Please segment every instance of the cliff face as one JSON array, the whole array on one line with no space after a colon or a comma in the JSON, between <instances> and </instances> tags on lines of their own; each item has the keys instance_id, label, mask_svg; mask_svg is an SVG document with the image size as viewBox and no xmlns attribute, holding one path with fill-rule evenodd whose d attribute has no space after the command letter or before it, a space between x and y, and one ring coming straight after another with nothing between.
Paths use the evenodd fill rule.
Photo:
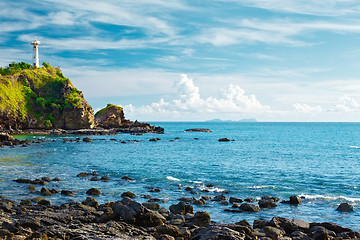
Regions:
<instances>
[{"instance_id":1,"label":"cliff face","mask_svg":"<svg viewBox=\"0 0 360 240\"><path fill-rule=\"evenodd\" d=\"M14 63L5 68L0 68L0 129L25 129L29 128L38 129L52 129L56 128L71 129L93 128L95 124L93 112L91 107L84 98L82 92L76 89L68 79L64 77L59 68L52 67L47 64L40 68L32 68L30 64L22 63Z\"/></svg>"},{"instance_id":2,"label":"cliff face","mask_svg":"<svg viewBox=\"0 0 360 240\"><path fill-rule=\"evenodd\" d=\"M118 128L129 122L130 121L126 120L124 115L123 108L119 106L111 104L108 104L107 106L99 111L95 114L95 119L99 126L111 128Z\"/></svg>"}]
</instances>

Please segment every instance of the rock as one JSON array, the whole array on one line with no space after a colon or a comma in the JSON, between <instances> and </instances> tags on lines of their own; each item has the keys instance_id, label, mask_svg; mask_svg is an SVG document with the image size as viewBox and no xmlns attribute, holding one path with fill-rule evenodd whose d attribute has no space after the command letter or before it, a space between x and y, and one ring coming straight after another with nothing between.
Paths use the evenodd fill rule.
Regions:
<instances>
[{"instance_id":1,"label":"rock","mask_svg":"<svg viewBox=\"0 0 360 240\"><path fill-rule=\"evenodd\" d=\"M337 207L336 211L345 212L350 212L354 211L353 206L347 203L342 203Z\"/></svg>"},{"instance_id":2,"label":"rock","mask_svg":"<svg viewBox=\"0 0 360 240\"><path fill-rule=\"evenodd\" d=\"M175 238L171 236L166 234L164 234L160 235L157 239L158 240L175 240Z\"/></svg>"},{"instance_id":3,"label":"rock","mask_svg":"<svg viewBox=\"0 0 360 240\"><path fill-rule=\"evenodd\" d=\"M310 237L309 239L308 235L301 231L295 231L291 233L290 236L293 240L310 240Z\"/></svg>"},{"instance_id":4,"label":"rock","mask_svg":"<svg viewBox=\"0 0 360 240\"><path fill-rule=\"evenodd\" d=\"M100 181L100 180L97 176L93 176L90 180L91 181Z\"/></svg>"},{"instance_id":5,"label":"rock","mask_svg":"<svg viewBox=\"0 0 360 240\"><path fill-rule=\"evenodd\" d=\"M40 179L46 182L51 182L52 181L51 178L47 177L43 177Z\"/></svg>"},{"instance_id":6,"label":"rock","mask_svg":"<svg viewBox=\"0 0 360 240\"><path fill-rule=\"evenodd\" d=\"M90 197L87 197L82 203L82 204L96 208L100 205L98 203L94 198Z\"/></svg>"},{"instance_id":7,"label":"rock","mask_svg":"<svg viewBox=\"0 0 360 240\"><path fill-rule=\"evenodd\" d=\"M12 180L19 183L24 183L35 184L42 185L46 185L46 182L40 179L31 180L29 179L21 179L23 178Z\"/></svg>"},{"instance_id":8,"label":"rock","mask_svg":"<svg viewBox=\"0 0 360 240\"><path fill-rule=\"evenodd\" d=\"M109 128L121 128L124 122L129 122L125 119L124 115L123 108L119 106L111 104L106 104L108 105L104 108L98 111L95 115L95 120L102 126Z\"/></svg>"},{"instance_id":9,"label":"rock","mask_svg":"<svg viewBox=\"0 0 360 240\"><path fill-rule=\"evenodd\" d=\"M20 205L32 205L32 204L31 200L27 199L23 199L20 201Z\"/></svg>"},{"instance_id":10,"label":"rock","mask_svg":"<svg viewBox=\"0 0 360 240\"><path fill-rule=\"evenodd\" d=\"M101 195L101 191L99 189L95 188L93 188L89 189L86 193L86 194L96 196Z\"/></svg>"},{"instance_id":11,"label":"rock","mask_svg":"<svg viewBox=\"0 0 360 240\"><path fill-rule=\"evenodd\" d=\"M55 194L60 192L54 188L53 188L49 190L52 194Z\"/></svg>"},{"instance_id":12,"label":"rock","mask_svg":"<svg viewBox=\"0 0 360 240\"><path fill-rule=\"evenodd\" d=\"M221 138L217 140L220 142L230 142L231 140L227 138Z\"/></svg>"},{"instance_id":13,"label":"rock","mask_svg":"<svg viewBox=\"0 0 360 240\"><path fill-rule=\"evenodd\" d=\"M206 200L201 198L202 199L196 200L196 198L193 202L193 204L200 206L201 206L207 203Z\"/></svg>"},{"instance_id":14,"label":"rock","mask_svg":"<svg viewBox=\"0 0 360 240\"><path fill-rule=\"evenodd\" d=\"M148 139L150 140L148 141L155 142L159 140L161 139L155 138L151 138L153 139Z\"/></svg>"},{"instance_id":15,"label":"rock","mask_svg":"<svg viewBox=\"0 0 360 240\"><path fill-rule=\"evenodd\" d=\"M247 220L244 219L240 221L235 223L237 225L244 226L250 229L252 229L251 225L250 224Z\"/></svg>"},{"instance_id":16,"label":"rock","mask_svg":"<svg viewBox=\"0 0 360 240\"><path fill-rule=\"evenodd\" d=\"M41 195L46 196L51 196L52 195L51 191L44 187L41 189Z\"/></svg>"},{"instance_id":17,"label":"rock","mask_svg":"<svg viewBox=\"0 0 360 240\"><path fill-rule=\"evenodd\" d=\"M308 236L313 239L316 240L327 240L329 237L325 228L321 226L313 226L315 227L311 227L309 230Z\"/></svg>"},{"instance_id":18,"label":"rock","mask_svg":"<svg viewBox=\"0 0 360 240\"><path fill-rule=\"evenodd\" d=\"M102 176L101 179L103 181L107 181L111 180L111 178L107 176Z\"/></svg>"},{"instance_id":19,"label":"rock","mask_svg":"<svg viewBox=\"0 0 360 240\"><path fill-rule=\"evenodd\" d=\"M277 204L271 199L263 199L259 200L258 204L260 208L270 208L277 207Z\"/></svg>"},{"instance_id":20,"label":"rock","mask_svg":"<svg viewBox=\"0 0 360 240\"><path fill-rule=\"evenodd\" d=\"M301 198L298 196L290 196L290 204L301 204L302 202Z\"/></svg>"},{"instance_id":21,"label":"rock","mask_svg":"<svg viewBox=\"0 0 360 240\"><path fill-rule=\"evenodd\" d=\"M210 224L210 222L211 218L209 213L204 211L205 212L199 211L200 212L196 212L194 216L194 225L201 227L208 226L206 225Z\"/></svg>"},{"instance_id":22,"label":"rock","mask_svg":"<svg viewBox=\"0 0 360 240\"><path fill-rule=\"evenodd\" d=\"M15 204L16 203L8 199L0 199L0 209L4 210L4 211L8 212L12 209Z\"/></svg>"},{"instance_id":23,"label":"rock","mask_svg":"<svg viewBox=\"0 0 360 240\"><path fill-rule=\"evenodd\" d=\"M248 203L244 203L240 205L240 209L247 212L253 212L260 211L260 208L257 206L253 204Z\"/></svg>"},{"instance_id":24,"label":"rock","mask_svg":"<svg viewBox=\"0 0 360 240\"><path fill-rule=\"evenodd\" d=\"M216 196L211 200L214 201L222 201L227 200L226 196L223 194Z\"/></svg>"},{"instance_id":25,"label":"rock","mask_svg":"<svg viewBox=\"0 0 360 240\"><path fill-rule=\"evenodd\" d=\"M30 185L26 188L31 191L35 191L36 189L36 187L35 186L31 184L32 185Z\"/></svg>"},{"instance_id":26,"label":"rock","mask_svg":"<svg viewBox=\"0 0 360 240\"><path fill-rule=\"evenodd\" d=\"M42 205L49 206L51 205L50 201L43 199L39 201L38 204Z\"/></svg>"},{"instance_id":27,"label":"rock","mask_svg":"<svg viewBox=\"0 0 360 240\"><path fill-rule=\"evenodd\" d=\"M61 193L61 195L70 196L74 196L74 193L72 191L68 190L62 190Z\"/></svg>"},{"instance_id":28,"label":"rock","mask_svg":"<svg viewBox=\"0 0 360 240\"><path fill-rule=\"evenodd\" d=\"M199 128L192 128L194 129L189 129L183 130L186 132L213 132L209 129Z\"/></svg>"},{"instance_id":29,"label":"rock","mask_svg":"<svg viewBox=\"0 0 360 240\"><path fill-rule=\"evenodd\" d=\"M166 234L172 236L172 237L176 237L180 235L180 231L178 227L171 225L161 225L156 228L155 232L160 235Z\"/></svg>"},{"instance_id":30,"label":"rock","mask_svg":"<svg viewBox=\"0 0 360 240\"><path fill-rule=\"evenodd\" d=\"M245 239L245 234L231 229L223 225L217 224L209 224L208 226L200 228L194 230L192 234L191 239L195 239L202 240L209 239L220 240L224 239L229 240L240 240Z\"/></svg>"},{"instance_id":31,"label":"rock","mask_svg":"<svg viewBox=\"0 0 360 240\"><path fill-rule=\"evenodd\" d=\"M306 230L310 228L310 224L308 222L298 219L293 219L292 222L297 228L304 230Z\"/></svg>"},{"instance_id":32,"label":"rock","mask_svg":"<svg viewBox=\"0 0 360 240\"><path fill-rule=\"evenodd\" d=\"M274 227L269 226L265 226L264 229L264 231L267 235L268 236L272 238L273 239L278 239L284 235L286 233L282 230Z\"/></svg>"},{"instance_id":33,"label":"rock","mask_svg":"<svg viewBox=\"0 0 360 240\"><path fill-rule=\"evenodd\" d=\"M177 214L184 215L187 213L193 213L193 207L191 205L187 205L183 202L179 202L179 203L175 205L175 204L170 206L170 208L169 208L171 213Z\"/></svg>"},{"instance_id":34,"label":"rock","mask_svg":"<svg viewBox=\"0 0 360 240\"><path fill-rule=\"evenodd\" d=\"M263 228L267 225L269 225L269 222L268 221L264 219L259 219L261 220L254 220L253 224L253 228L255 229L259 229Z\"/></svg>"},{"instance_id":35,"label":"rock","mask_svg":"<svg viewBox=\"0 0 360 240\"><path fill-rule=\"evenodd\" d=\"M243 202L243 200L239 198L231 197L230 196L229 201L231 204L235 203L239 203Z\"/></svg>"},{"instance_id":36,"label":"rock","mask_svg":"<svg viewBox=\"0 0 360 240\"><path fill-rule=\"evenodd\" d=\"M0 132L0 142L11 141L15 141L15 140L12 136L7 133Z\"/></svg>"},{"instance_id":37,"label":"rock","mask_svg":"<svg viewBox=\"0 0 360 240\"><path fill-rule=\"evenodd\" d=\"M160 208L160 204L155 202L151 203L143 203L142 205L147 208L151 210L159 210Z\"/></svg>"},{"instance_id":38,"label":"rock","mask_svg":"<svg viewBox=\"0 0 360 240\"><path fill-rule=\"evenodd\" d=\"M254 202L258 201L254 198L247 198L243 200L246 202Z\"/></svg>"},{"instance_id":39,"label":"rock","mask_svg":"<svg viewBox=\"0 0 360 240\"><path fill-rule=\"evenodd\" d=\"M121 179L129 181L135 180L132 178L127 176L123 176Z\"/></svg>"},{"instance_id":40,"label":"rock","mask_svg":"<svg viewBox=\"0 0 360 240\"><path fill-rule=\"evenodd\" d=\"M53 181L62 181L60 178L56 177L51 180Z\"/></svg>"},{"instance_id":41,"label":"rock","mask_svg":"<svg viewBox=\"0 0 360 240\"><path fill-rule=\"evenodd\" d=\"M122 193L121 196L122 197L134 198L137 196L135 194L129 191Z\"/></svg>"},{"instance_id":42,"label":"rock","mask_svg":"<svg viewBox=\"0 0 360 240\"><path fill-rule=\"evenodd\" d=\"M87 137L85 137L84 139L83 137L83 142L93 142L93 140Z\"/></svg>"},{"instance_id":43,"label":"rock","mask_svg":"<svg viewBox=\"0 0 360 240\"><path fill-rule=\"evenodd\" d=\"M336 233L349 232L353 231L351 229L347 228L345 228L334 223L328 222L325 222L321 223L312 223L311 226L320 226L324 227L329 230L332 231L334 231Z\"/></svg>"},{"instance_id":44,"label":"rock","mask_svg":"<svg viewBox=\"0 0 360 240\"><path fill-rule=\"evenodd\" d=\"M261 199L264 200L271 200L275 202L279 202L281 200L277 197L273 197L268 195L264 195L266 196L262 196Z\"/></svg>"}]
</instances>

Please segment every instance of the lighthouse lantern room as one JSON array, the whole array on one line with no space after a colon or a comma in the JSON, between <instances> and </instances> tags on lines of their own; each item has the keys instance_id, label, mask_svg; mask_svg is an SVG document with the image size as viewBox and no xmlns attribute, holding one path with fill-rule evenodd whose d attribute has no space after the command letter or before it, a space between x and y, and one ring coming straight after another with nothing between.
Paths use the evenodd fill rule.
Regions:
<instances>
[{"instance_id":1,"label":"lighthouse lantern room","mask_svg":"<svg viewBox=\"0 0 360 240\"><path fill-rule=\"evenodd\" d=\"M36 39L35 39L29 44L33 45L33 67L37 67L38 69L39 65L39 61L38 46L40 45L40 41L39 41Z\"/></svg>"}]
</instances>

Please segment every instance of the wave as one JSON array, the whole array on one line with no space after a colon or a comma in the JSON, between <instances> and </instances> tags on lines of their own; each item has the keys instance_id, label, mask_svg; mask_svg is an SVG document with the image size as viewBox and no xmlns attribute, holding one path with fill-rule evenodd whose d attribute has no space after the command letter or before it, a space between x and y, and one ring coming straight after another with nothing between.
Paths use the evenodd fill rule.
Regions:
<instances>
[{"instance_id":1,"label":"wave","mask_svg":"<svg viewBox=\"0 0 360 240\"><path fill-rule=\"evenodd\" d=\"M341 196L333 196L315 195L301 194L298 196L307 199L314 200L319 199L330 200L334 201L335 200L344 200L350 202L360 202L360 198L356 198Z\"/></svg>"},{"instance_id":2,"label":"wave","mask_svg":"<svg viewBox=\"0 0 360 240\"><path fill-rule=\"evenodd\" d=\"M270 188L274 189L277 187L273 186L269 185L270 186L264 185L262 186L251 186L246 188L251 189L261 189Z\"/></svg>"},{"instance_id":3,"label":"wave","mask_svg":"<svg viewBox=\"0 0 360 240\"><path fill-rule=\"evenodd\" d=\"M171 181L182 181L180 179L170 176L168 176L165 178Z\"/></svg>"},{"instance_id":4,"label":"wave","mask_svg":"<svg viewBox=\"0 0 360 240\"><path fill-rule=\"evenodd\" d=\"M351 148L359 149L360 147L358 146L348 146Z\"/></svg>"}]
</instances>

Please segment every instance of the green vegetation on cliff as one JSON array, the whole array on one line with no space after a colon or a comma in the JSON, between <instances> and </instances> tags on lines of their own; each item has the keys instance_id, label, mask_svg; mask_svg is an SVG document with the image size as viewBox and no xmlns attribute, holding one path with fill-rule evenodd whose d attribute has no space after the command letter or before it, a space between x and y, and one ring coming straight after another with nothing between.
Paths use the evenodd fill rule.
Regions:
<instances>
[{"instance_id":1,"label":"green vegetation on cliff","mask_svg":"<svg viewBox=\"0 0 360 240\"><path fill-rule=\"evenodd\" d=\"M91 128L94 124L94 116L91 108L85 100L81 92L75 88L68 78L64 77L59 68L55 68L46 63L40 68L34 68L29 64L22 62L20 63L11 63L8 67L0 68L0 129L5 127L20 128L67 128L71 129L82 128Z\"/></svg>"},{"instance_id":2,"label":"green vegetation on cliff","mask_svg":"<svg viewBox=\"0 0 360 240\"><path fill-rule=\"evenodd\" d=\"M104 115L107 111L111 110L111 111L120 115L121 114L123 114L123 108L119 106L111 104L107 104L107 106L106 107L102 109L97 112L96 111L95 117L99 117Z\"/></svg>"}]
</instances>

